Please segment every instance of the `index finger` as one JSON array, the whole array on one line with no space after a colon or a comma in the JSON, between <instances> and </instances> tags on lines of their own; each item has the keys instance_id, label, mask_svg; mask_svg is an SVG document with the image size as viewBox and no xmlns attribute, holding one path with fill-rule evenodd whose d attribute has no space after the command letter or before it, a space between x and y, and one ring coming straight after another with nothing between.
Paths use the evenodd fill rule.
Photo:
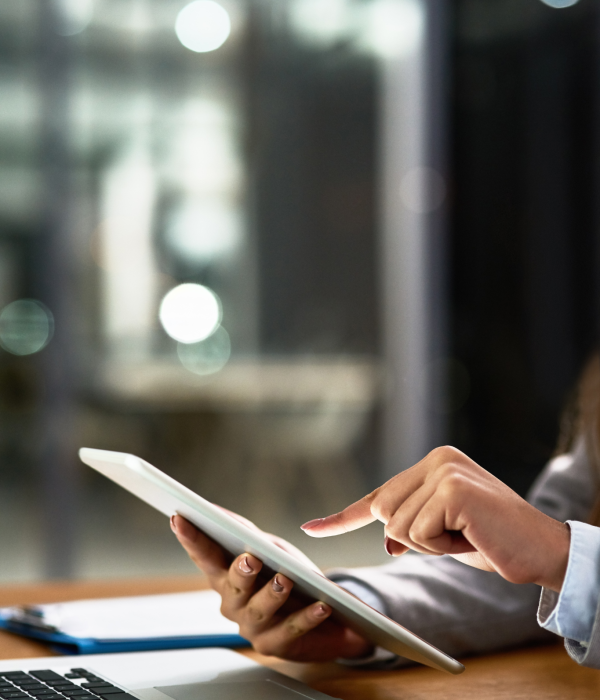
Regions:
<instances>
[{"instance_id":1,"label":"index finger","mask_svg":"<svg viewBox=\"0 0 600 700\"><path fill-rule=\"evenodd\" d=\"M360 528L373 522L377 519L371 512L371 505L377 492L373 492L347 507L342 511L336 514L310 521L302 525L301 528L304 532L312 537L327 537L346 533Z\"/></svg>"}]
</instances>

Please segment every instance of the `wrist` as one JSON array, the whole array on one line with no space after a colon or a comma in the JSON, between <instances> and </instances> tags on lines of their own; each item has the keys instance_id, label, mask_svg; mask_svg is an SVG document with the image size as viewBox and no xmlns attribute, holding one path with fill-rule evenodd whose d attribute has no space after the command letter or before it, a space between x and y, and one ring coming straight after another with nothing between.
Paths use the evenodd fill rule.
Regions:
<instances>
[{"instance_id":1,"label":"wrist","mask_svg":"<svg viewBox=\"0 0 600 700\"><path fill-rule=\"evenodd\" d=\"M546 555L542 573L535 582L539 585L556 592L560 594L566 573L569 557L571 537L570 527L564 523L552 519L552 525L549 529L546 551L549 553Z\"/></svg>"}]
</instances>

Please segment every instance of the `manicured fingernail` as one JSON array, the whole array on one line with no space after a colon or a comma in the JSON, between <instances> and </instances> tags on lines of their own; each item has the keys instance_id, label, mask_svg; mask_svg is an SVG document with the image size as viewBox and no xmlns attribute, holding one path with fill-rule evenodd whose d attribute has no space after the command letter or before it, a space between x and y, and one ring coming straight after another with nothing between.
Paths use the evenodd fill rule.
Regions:
<instances>
[{"instance_id":1,"label":"manicured fingernail","mask_svg":"<svg viewBox=\"0 0 600 700\"><path fill-rule=\"evenodd\" d=\"M177 529L175 521L175 515L172 515L170 518L170 525L173 532L176 533L177 531Z\"/></svg>"},{"instance_id":2,"label":"manicured fingernail","mask_svg":"<svg viewBox=\"0 0 600 700\"><path fill-rule=\"evenodd\" d=\"M319 518L310 521L300 526L303 531L309 530L321 523L326 519L324 518Z\"/></svg>"},{"instance_id":3,"label":"manicured fingernail","mask_svg":"<svg viewBox=\"0 0 600 700\"><path fill-rule=\"evenodd\" d=\"M389 537L385 535L384 543L385 551L386 551L388 555L393 556L393 552L391 550L391 541Z\"/></svg>"},{"instance_id":4,"label":"manicured fingernail","mask_svg":"<svg viewBox=\"0 0 600 700\"><path fill-rule=\"evenodd\" d=\"M330 612L330 609L322 603L319 603L316 607L315 605L314 613L316 617L323 617L327 616Z\"/></svg>"},{"instance_id":5,"label":"manicured fingernail","mask_svg":"<svg viewBox=\"0 0 600 700\"><path fill-rule=\"evenodd\" d=\"M276 575L273 580L272 585L274 591L278 593L279 593L283 592L284 588L284 587L279 580L277 575Z\"/></svg>"},{"instance_id":6,"label":"manicured fingernail","mask_svg":"<svg viewBox=\"0 0 600 700\"><path fill-rule=\"evenodd\" d=\"M247 556L246 556L240 561L239 566L240 570L244 573L248 574L253 573L254 569L249 564Z\"/></svg>"}]
</instances>

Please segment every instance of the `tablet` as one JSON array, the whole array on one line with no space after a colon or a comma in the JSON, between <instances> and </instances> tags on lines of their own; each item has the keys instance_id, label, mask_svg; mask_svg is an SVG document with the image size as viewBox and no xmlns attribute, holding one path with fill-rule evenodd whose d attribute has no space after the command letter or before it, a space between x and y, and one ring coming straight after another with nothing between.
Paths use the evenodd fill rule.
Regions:
<instances>
[{"instance_id":1,"label":"tablet","mask_svg":"<svg viewBox=\"0 0 600 700\"><path fill-rule=\"evenodd\" d=\"M463 665L408 630L372 608L324 576L319 571L277 546L259 531L252 529L140 458L130 454L86 448L82 448L78 453L82 461L169 517L175 514L183 516L234 556L247 552L261 560L273 573L280 572L294 582L294 589L312 600L320 600L332 607L332 618L337 619L373 643L399 655L434 668L456 674L464 671Z\"/></svg>"}]
</instances>

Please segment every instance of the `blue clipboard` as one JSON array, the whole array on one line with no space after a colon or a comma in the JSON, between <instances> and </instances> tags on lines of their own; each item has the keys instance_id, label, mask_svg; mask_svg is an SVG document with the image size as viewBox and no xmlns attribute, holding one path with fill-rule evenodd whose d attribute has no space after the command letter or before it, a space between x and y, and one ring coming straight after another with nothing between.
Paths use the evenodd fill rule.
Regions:
<instances>
[{"instance_id":1,"label":"blue clipboard","mask_svg":"<svg viewBox=\"0 0 600 700\"><path fill-rule=\"evenodd\" d=\"M0 629L23 636L47 643L55 650L66 655L79 655L179 649L209 647L247 647L251 644L238 634L218 635L208 635L177 637L117 639L113 640L107 639L82 638L36 628L31 625L19 623L0 615Z\"/></svg>"}]
</instances>

